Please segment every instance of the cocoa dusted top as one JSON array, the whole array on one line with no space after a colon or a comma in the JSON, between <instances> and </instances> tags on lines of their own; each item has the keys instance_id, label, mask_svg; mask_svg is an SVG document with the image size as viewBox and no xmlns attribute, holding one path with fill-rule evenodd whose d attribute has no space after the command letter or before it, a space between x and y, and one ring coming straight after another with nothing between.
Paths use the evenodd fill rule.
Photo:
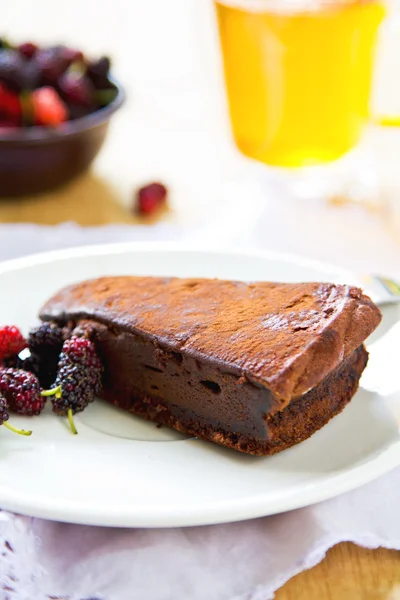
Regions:
<instances>
[{"instance_id":1,"label":"cocoa dusted top","mask_svg":"<svg viewBox=\"0 0 400 600\"><path fill-rule=\"evenodd\" d=\"M256 385L267 387L281 403L282 409L293 398L303 394L321 381L361 344L377 326L381 319L381 313L374 303L356 287L323 283L273 283L263 282L249 283L217 280L119 276L86 281L63 289L45 304L40 313L42 319L59 321L91 319L105 324L117 332L121 330L141 335L174 351L184 351L214 364L220 369L242 375Z\"/></svg>"}]
</instances>

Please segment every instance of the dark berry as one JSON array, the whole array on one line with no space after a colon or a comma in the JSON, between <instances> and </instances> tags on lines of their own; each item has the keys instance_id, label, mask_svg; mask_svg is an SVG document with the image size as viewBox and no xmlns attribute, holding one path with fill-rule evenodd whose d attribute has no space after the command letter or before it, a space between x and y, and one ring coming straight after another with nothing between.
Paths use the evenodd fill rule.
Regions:
<instances>
[{"instance_id":1,"label":"dark berry","mask_svg":"<svg viewBox=\"0 0 400 600\"><path fill-rule=\"evenodd\" d=\"M0 51L0 81L6 85L11 89L18 92L23 88L23 70L24 60L18 52L10 49Z\"/></svg>"},{"instance_id":2,"label":"dark berry","mask_svg":"<svg viewBox=\"0 0 400 600\"><path fill-rule=\"evenodd\" d=\"M58 362L64 341L71 336L71 331L66 327L63 328L52 322L44 322L39 326L31 330L28 337L28 346L31 354L19 363L20 368L30 371L36 374L43 388L49 388L54 382L56 378Z\"/></svg>"},{"instance_id":3,"label":"dark berry","mask_svg":"<svg viewBox=\"0 0 400 600\"><path fill-rule=\"evenodd\" d=\"M16 433L21 434L27 436L31 435L32 431L28 431L17 429L12 426L8 423L9 415L9 408L5 397L0 393L0 425L3 425L12 431Z\"/></svg>"},{"instance_id":4,"label":"dark berry","mask_svg":"<svg viewBox=\"0 0 400 600\"><path fill-rule=\"evenodd\" d=\"M51 87L47 86L35 90L32 94L33 111L34 115L34 121L36 125L56 126L67 120L68 116L68 112L64 103L56 91L56 90Z\"/></svg>"},{"instance_id":5,"label":"dark berry","mask_svg":"<svg viewBox=\"0 0 400 600\"><path fill-rule=\"evenodd\" d=\"M79 50L67 47L65 47L60 50L60 53L63 59L67 62L69 67L73 62L82 62L84 61L84 57L83 53Z\"/></svg>"},{"instance_id":6,"label":"dark berry","mask_svg":"<svg viewBox=\"0 0 400 600\"><path fill-rule=\"evenodd\" d=\"M5 421L9 420L9 408L7 402L5 398L1 393L0 396L0 425L3 425Z\"/></svg>"},{"instance_id":7,"label":"dark berry","mask_svg":"<svg viewBox=\"0 0 400 600\"><path fill-rule=\"evenodd\" d=\"M38 51L34 59L38 66L41 74L41 79L42 85L57 85L58 80L68 67L70 63L66 58L62 56L63 47L57 46L55 47L49 48Z\"/></svg>"},{"instance_id":8,"label":"dark berry","mask_svg":"<svg viewBox=\"0 0 400 600\"><path fill-rule=\"evenodd\" d=\"M0 371L0 392L6 399L10 410L19 414L31 416L40 414L44 407L45 403L45 398L41 396L40 384L36 376L32 373L19 369L8 368Z\"/></svg>"},{"instance_id":9,"label":"dark berry","mask_svg":"<svg viewBox=\"0 0 400 600\"><path fill-rule=\"evenodd\" d=\"M85 409L88 404L94 401L96 395L100 393L103 368L93 343L87 338L74 337L64 343L58 367L57 377L54 386L54 391L60 389L60 397L52 397L53 411L58 414L64 416L69 415L71 429L76 433L75 427L72 420L72 415Z\"/></svg>"},{"instance_id":10,"label":"dark berry","mask_svg":"<svg viewBox=\"0 0 400 600\"><path fill-rule=\"evenodd\" d=\"M22 350L27 347L27 342L18 328L14 326L5 326L0 328L0 360L12 357L18 354Z\"/></svg>"},{"instance_id":11,"label":"dark berry","mask_svg":"<svg viewBox=\"0 0 400 600\"><path fill-rule=\"evenodd\" d=\"M21 369L25 371L31 372L37 376L42 387L49 387L54 382L56 373L50 382L46 385L42 384L39 376L41 369L41 364L38 357L34 354L31 354L29 350L26 349L18 355L4 360L3 363L4 368L12 368Z\"/></svg>"},{"instance_id":12,"label":"dark berry","mask_svg":"<svg viewBox=\"0 0 400 600\"><path fill-rule=\"evenodd\" d=\"M65 339L66 331L56 323L52 322L44 322L37 327L30 330L28 337L28 345L31 352L36 354L49 356L54 355L58 356L60 353Z\"/></svg>"},{"instance_id":13,"label":"dark berry","mask_svg":"<svg viewBox=\"0 0 400 600\"><path fill-rule=\"evenodd\" d=\"M34 60L25 61L25 63L21 69L21 85L23 90L33 90L40 86L41 79L41 73L40 69L38 65Z\"/></svg>"},{"instance_id":14,"label":"dark berry","mask_svg":"<svg viewBox=\"0 0 400 600\"><path fill-rule=\"evenodd\" d=\"M61 386L61 398L52 400L53 406L53 411L59 415L66 416L71 408L73 414L83 411L89 403L94 402L95 396L92 385L86 378L86 368L82 365L72 363L59 368L56 380L55 387Z\"/></svg>"},{"instance_id":15,"label":"dark berry","mask_svg":"<svg viewBox=\"0 0 400 600\"><path fill-rule=\"evenodd\" d=\"M162 183L153 183L139 189L135 205L137 212L144 214L152 214L165 204L167 197L167 189Z\"/></svg>"},{"instance_id":16,"label":"dark berry","mask_svg":"<svg viewBox=\"0 0 400 600\"><path fill-rule=\"evenodd\" d=\"M89 338L74 336L64 342L59 362L58 369L71 364L83 366L86 371L85 378L92 388L94 394L100 394L102 386L102 372L103 370L101 361L97 353L94 343Z\"/></svg>"},{"instance_id":17,"label":"dark berry","mask_svg":"<svg viewBox=\"0 0 400 600\"><path fill-rule=\"evenodd\" d=\"M66 102L71 104L88 108L93 107L94 99L94 91L93 86L90 80L80 74L80 73L71 71L64 74L60 79L58 83L62 95Z\"/></svg>"},{"instance_id":18,"label":"dark berry","mask_svg":"<svg viewBox=\"0 0 400 600\"><path fill-rule=\"evenodd\" d=\"M110 64L110 60L107 56L103 56L98 60L89 62L86 72L87 77L91 80L96 89L101 89L109 87L110 83L109 78Z\"/></svg>"},{"instance_id":19,"label":"dark berry","mask_svg":"<svg viewBox=\"0 0 400 600\"><path fill-rule=\"evenodd\" d=\"M31 42L27 42L19 45L18 48L19 53L25 58L27 59L31 59L36 53L38 49L37 45Z\"/></svg>"},{"instance_id":20,"label":"dark berry","mask_svg":"<svg viewBox=\"0 0 400 600\"><path fill-rule=\"evenodd\" d=\"M104 77L104 78L108 76L110 70L111 64L109 57L104 56L96 61L91 61L87 67L87 71L88 75L96 75L100 77Z\"/></svg>"}]
</instances>

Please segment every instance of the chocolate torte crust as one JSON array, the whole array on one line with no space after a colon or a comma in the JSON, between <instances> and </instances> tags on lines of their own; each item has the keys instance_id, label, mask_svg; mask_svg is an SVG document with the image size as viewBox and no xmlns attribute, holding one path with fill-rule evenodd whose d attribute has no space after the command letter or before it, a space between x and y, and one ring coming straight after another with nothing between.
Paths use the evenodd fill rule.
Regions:
<instances>
[{"instance_id":1,"label":"chocolate torte crust","mask_svg":"<svg viewBox=\"0 0 400 600\"><path fill-rule=\"evenodd\" d=\"M284 410L271 414L264 415L264 423L266 439L262 440L249 430L245 433L228 432L224 429L215 427L210 423L199 423L198 416L191 412L183 411L178 407L165 402L155 397L132 394L128 407L125 394L120 398L112 391L109 399L115 404L123 407L138 416L175 429L185 434L201 438L247 454L263 456L275 454L307 439L334 417L341 412L357 391L360 377L368 361L368 354L364 346L360 346L332 373L321 383L305 394L293 400Z\"/></svg>"},{"instance_id":2,"label":"chocolate torte crust","mask_svg":"<svg viewBox=\"0 0 400 600\"><path fill-rule=\"evenodd\" d=\"M282 410L293 398L303 394L322 381L371 334L381 320L380 311L360 289L350 286L321 283L286 284L262 282L250 283L216 280L120 276L86 281L66 288L54 296L41 310L41 319L61 321L88 319L104 324L112 330L137 335L173 352L184 353L223 370L269 390L278 410Z\"/></svg>"}]
</instances>

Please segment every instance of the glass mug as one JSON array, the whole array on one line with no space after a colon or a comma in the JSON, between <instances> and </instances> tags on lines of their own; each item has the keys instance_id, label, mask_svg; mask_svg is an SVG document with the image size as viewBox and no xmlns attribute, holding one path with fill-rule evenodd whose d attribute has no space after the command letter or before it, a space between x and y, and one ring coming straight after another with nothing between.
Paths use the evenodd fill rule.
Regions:
<instances>
[{"instance_id":1,"label":"glass mug","mask_svg":"<svg viewBox=\"0 0 400 600\"><path fill-rule=\"evenodd\" d=\"M271 166L293 168L327 165L344 156L358 144L369 118L369 108L375 53L380 25L387 11L387 2L380 0L215 0L231 123L236 145L244 155Z\"/></svg>"}]
</instances>

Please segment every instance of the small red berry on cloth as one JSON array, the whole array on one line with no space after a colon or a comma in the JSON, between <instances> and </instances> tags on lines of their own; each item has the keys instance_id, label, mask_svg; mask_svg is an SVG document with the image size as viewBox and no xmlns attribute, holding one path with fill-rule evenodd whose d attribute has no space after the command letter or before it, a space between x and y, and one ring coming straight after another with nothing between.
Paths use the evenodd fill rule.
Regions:
<instances>
[{"instance_id":1,"label":"small red berry on cloth","mask_svg":"<svg viewBox=\"0 0 400 600\"><path fill-rule=\"evenodd\" d=\"M7 358L10 358L17 355L22 350L27 347L27 342L20 331L16 326L5 326L0 328L0 359L1 361Z\"/></svg>"},{"instance_id":2,"label":"small red berry on cloth","mask_svg":"<svg viewBox=\"0 0 400 600\"><path fill-rule=\"evenodd\" d=\"M137 193L135 208L136 212L140 214L150 215L157 211L166 204L168 190L162 183L154 182L139 189Z\"/></svg>"}]
</instances>

